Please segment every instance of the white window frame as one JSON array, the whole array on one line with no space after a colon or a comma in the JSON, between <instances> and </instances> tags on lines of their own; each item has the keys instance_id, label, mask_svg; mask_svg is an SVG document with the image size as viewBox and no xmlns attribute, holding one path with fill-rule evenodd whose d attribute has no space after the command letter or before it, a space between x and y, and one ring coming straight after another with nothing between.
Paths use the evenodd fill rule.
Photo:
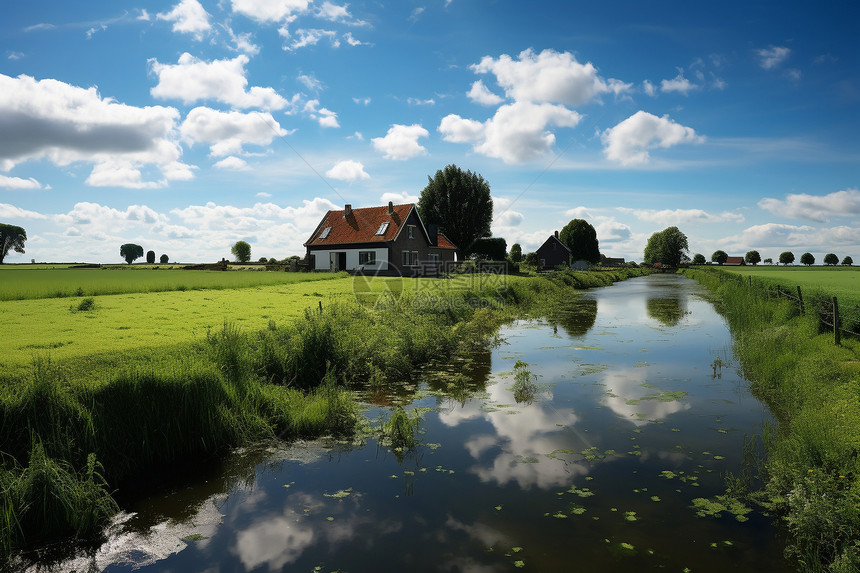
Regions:
<instances>
[{"instance_id":1,"label":"white window frame","mask_svg":"<svg viewBox=\"0 0 860 573\"><path fill-rule=\"evenodd\" d=\"M359 251L358 255L359 261L359 265L372 265L376 264L376 251Z\"/></svg>"}]
</instances>

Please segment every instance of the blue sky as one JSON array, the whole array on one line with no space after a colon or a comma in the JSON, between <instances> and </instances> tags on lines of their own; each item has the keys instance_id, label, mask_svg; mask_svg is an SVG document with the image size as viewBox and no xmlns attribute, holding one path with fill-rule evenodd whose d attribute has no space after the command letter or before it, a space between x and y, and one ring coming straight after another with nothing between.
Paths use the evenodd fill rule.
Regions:
<instances>
[{"instance_id":1,"label":"blue sky","mask_svg":"<svg viewBox=\"0 0 860 573\"><path fill-rule=\"evenodd\" d=\"M784 250L860 258L860 49L856 39L860 10L854 2L726 2L709 6L694 2L535 2L450 0L346 3L299 0L190 0L138 3L98 1L79 3L38 1L6 3L0 12L0 222L23 226L29 234L25 254L10 253L6 262L47 261L120 262L119 245L132 241L176 261L208 261L228 257L235 240L249 241L253 258L303 254L302 245L327 209L416 201L429 176L450 163L481 174L490 184L495 203L493 233L532 251L572 218L584 218L596 227L602 253L639 261L649 234L674 224L688 235L691 253L742 255L753 248L774 259Z\"/></svg>"}]
</instances>

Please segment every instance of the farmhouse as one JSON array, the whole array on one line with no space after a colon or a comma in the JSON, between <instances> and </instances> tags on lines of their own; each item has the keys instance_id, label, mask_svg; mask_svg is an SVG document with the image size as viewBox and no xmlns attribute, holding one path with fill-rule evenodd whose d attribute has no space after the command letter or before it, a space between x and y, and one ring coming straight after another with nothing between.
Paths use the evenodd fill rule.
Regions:
<instances>
[{"instance_id":1,"label":"farmhouse","mask_svg":"<svg viewBox=\"0 0 860 573\"><path fill-rule=\"evenodd\" d=\"M536 251L538 262L537 271L553 269L559 265L568 265L571 253L569 249L560 241L558 231L557 231L547 239Z\"/></svg>"},{"instance_id":2,"label":"farmhouse","mask_svg":"<svg viewBox=\"0 0 860 573\"><path fill-rule=\"evenodd\" d=\"M726 258L724 265L729 266L744 266L745 262L744 257L737 256L733 257L734 256L730 256Z\"/></svg>"},{"instance_id":3,"label":"farmhouse","mask_svg":"<svg viewBox=\"0 0 860 573\"><path fill-rule=\"evenodd\" d=\"M348 204L341 210L328 211L305 244L310 270L365 272L411 276L426 274L437 274L440 268L455 261L456 248L445 235L439 232L437 225L425 225L421 219L415 204L395 205L390 201L387 206L354 209Z\"/></svg>"}]
</instances>

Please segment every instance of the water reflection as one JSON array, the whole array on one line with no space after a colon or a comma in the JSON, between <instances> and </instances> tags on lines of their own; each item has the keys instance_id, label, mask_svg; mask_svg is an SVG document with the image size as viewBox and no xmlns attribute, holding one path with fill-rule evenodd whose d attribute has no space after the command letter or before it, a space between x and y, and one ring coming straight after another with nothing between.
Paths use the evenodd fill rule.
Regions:
<instances>
[{"instance_id":1,"label":"water reflection","mask_svg":"<svg viewBox=\"0 0 860 573\"><path fill-rule=\"evenodd\" d=\"M665 326L670 327L676 326L688 313L685 307L685 300L678 298L647 298L646 305L648 315Z\"/></svg>"},{"instance_id":2,"label":"water reflection","mask_svg":"<svg viewBox=\"0 0 860 573\"><path fill-rule=\"evenodd\" d=\"M549 323L556 329L559 325L569 337L574 338L585 336L593 327L596 321L598 312L598 302L596 298L582 298L575 301L562 311L556 312L549 318Z\"/></svg>"}]
</instances>

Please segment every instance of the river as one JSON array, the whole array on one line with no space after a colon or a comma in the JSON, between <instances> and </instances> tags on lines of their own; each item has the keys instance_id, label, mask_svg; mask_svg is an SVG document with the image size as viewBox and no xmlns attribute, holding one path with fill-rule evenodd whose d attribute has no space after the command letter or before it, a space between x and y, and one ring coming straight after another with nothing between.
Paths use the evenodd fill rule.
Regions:
<instances>
[{"instance_id":1,"label":"river","mask_svg":"<svg viewBox=\"0 0 860 573\"><path fill-rule=\"evenodd\" d=\"M697 510L715 507L705 501L725 491L725 476L742 474L745 439L760 433L770 414L749 392L732 359L730 330L694 281L675 275L652 275L589 291L551 319L517 321L500 329L498 345L440 373L425 375L423 383L403 383L395 394L374 395L365 413L372 429L350 443L293 443L247 449L185 475L141 498L124 502L124 512L110 530L107 542L57 566L57 570L136 571L633 571L655 569L670 571L785 571L780 534L758 511L724 510L717 516L698 516ZM420 419L419 446L399 453L377 442L378 428L396 402ZM527 392L515 392L515 370L532 383Z\"/></svg>"}]
</instances>

